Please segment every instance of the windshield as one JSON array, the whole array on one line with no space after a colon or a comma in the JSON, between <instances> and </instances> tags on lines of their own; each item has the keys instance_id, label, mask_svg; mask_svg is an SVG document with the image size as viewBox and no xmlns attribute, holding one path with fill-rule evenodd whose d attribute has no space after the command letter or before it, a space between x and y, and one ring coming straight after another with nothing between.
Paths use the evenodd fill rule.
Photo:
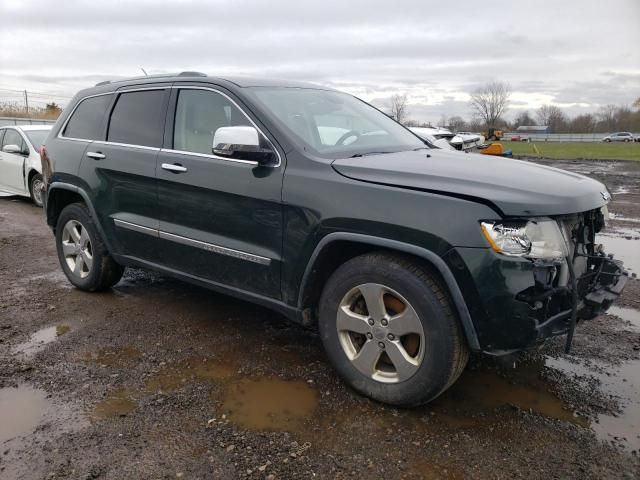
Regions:
<instances>
[{"instance_id":1,"label":"windshield","mask_svg":"<svg viewBox=\"0 0 640 480\"><path fill-rule=\"evenodd\" d=\"M411 150L426 147L425 143L405 128L368 104L350 95L338 92L312 89L290 88L253 87L252 90L257 101L273 114L281 125L318 155L334 158Z\"/></svg>"},{"instance_id":2,"label":"windshield","mask_svg":"<svg viewBox=\"0 0 640 480\"><path fill-rule=\"evenodd\" d=\"M37 152L44 143L48 135L50 130L23 130L33 147Z\"/></svg>"}]
</instances>

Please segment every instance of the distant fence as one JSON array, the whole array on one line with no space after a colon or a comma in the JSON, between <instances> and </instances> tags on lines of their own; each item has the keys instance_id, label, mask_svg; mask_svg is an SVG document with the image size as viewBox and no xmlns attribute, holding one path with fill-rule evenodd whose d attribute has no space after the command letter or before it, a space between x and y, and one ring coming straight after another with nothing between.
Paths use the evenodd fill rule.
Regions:
<instances>
[{"instance_id":1,"label":"distant fence","mask_svg":"<svg viewBox=\"0 0 640 480\"><path fill-rule=\"evenodd\" d=\"M510 140L511 137L515 136L519 136L522 138L527 138L534 142L599 142L609 134L605 133L574 134L570 133L564 134L542 134L519 132L505 132L503 138L505 140ZM640 137L640 133L632 133L636 138Z\"/></svg>"},{"instance_id":2,"label":"distant fence","mask_svg":"<svg viewBox=\"0 0 640 480\"><path fill-rule=\"evenodd\" d=\"M41 119L37 119L14 117L0 117L0 126L19 125L50 125L55 123L55 120Z\"/></svg>"}]
</instances>

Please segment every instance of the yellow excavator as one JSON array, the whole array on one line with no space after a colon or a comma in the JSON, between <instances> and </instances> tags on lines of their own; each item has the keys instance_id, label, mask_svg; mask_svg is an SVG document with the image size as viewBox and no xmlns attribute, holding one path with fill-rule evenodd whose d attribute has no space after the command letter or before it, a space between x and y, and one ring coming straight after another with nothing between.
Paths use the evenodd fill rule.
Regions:
<instances>
[{"instance_id":1,"label":"yellow excavator","mask_svg":"<svg viewBox=\"0 0 640 480\"><path fill-rule=\"evenodd\" d=\"M505 133L501 130L493 127L490 128L489 127L487 132L483 132L483 136L484 136L486 141L496 141L501 140Z\"/></svg>"}]
</instances>

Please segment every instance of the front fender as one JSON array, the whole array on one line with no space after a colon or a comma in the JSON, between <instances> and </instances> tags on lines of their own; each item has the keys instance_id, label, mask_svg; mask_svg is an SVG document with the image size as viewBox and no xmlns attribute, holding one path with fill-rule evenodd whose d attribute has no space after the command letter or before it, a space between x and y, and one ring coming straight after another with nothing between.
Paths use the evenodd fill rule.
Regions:
<instances>
[{"instance_id":1,"label":"front fender","mask_svg":"<svg viewBox=\"0 0 640 480\"><path fill-rule=\"evenodd\" d=\"M300 311L304 308L303 301L304 292L313 271L317 267L316 263L322 252L326 248L333 242L346 241L355 242L405 253L422 258L435 267L441 275L450 293L463 328L470 349L474 351L480 351L480 346L476 330L462 293L454 276L446 263L439 255L425 248L390 239L355 233L343 232L334 232L326 235L319 241L313 252L305 269L299 290L297 306Z\"/></svg>"}]
</instances>

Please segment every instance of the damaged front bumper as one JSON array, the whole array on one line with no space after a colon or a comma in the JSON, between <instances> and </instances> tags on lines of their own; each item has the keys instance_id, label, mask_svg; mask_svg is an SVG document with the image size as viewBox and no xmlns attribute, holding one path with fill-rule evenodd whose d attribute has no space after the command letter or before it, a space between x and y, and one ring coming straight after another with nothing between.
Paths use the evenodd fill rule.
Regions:
<instances>
[{"instance_id":1,"label":"damaged front bumper","mask_svg":"<svg viewBox=\"0 0 640 480\"><path fill-rule=\"evenodd\" d=\"M592 271L585 273L576 279L578 295L573 296L571 287L562 287L548 290L548 295L561 310L549 316L547 312L541 312L536 316L538 321L536 328L538 342L550 337L571 333L575 324L572 318L575 314L576 322L591 319L606 311L621 294L628 280L628 273L624 270L622 261L603 256L590 258L590 262L595 266ZM520 294L518 300L526 301L531 307L535 308L536 300L527 294Z\"/></svg>"},{"instance_id":2,"label":"damaged front bumper","mask_svg":"<svg viewBox=\"0 0 640 480\"><path fill-rule=\"evenodd\" d=\"M595 243L595 236L604 224L601 212L597 210L556 219L566 232L568 254L565 258L535 259L503 255L488 249L456 247L446 254L445 259L451 267L464 295L473 321L481 351L494 355L502 355L533 347L550 337L567 334L566 351L570 348L575 327L582 321L591 319L606 311L622 292L629 278L622 262L605 253L603 247Z\"/></svg>"}]
</instances>

